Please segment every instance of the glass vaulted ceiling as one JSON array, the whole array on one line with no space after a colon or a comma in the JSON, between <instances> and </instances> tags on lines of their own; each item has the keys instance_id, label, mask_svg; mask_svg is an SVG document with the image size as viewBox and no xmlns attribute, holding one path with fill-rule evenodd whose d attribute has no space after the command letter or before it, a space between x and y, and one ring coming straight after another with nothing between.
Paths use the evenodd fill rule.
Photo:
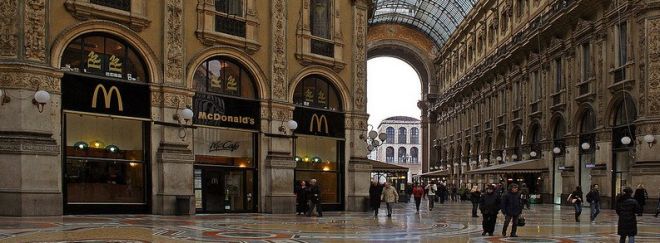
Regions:
<instances>
[{"instance_id":1,"label":"glass vaulted ceiling","mask_svg":"<svg viewBox=\"0 0 660 243\"><path fill-rule=\"evenodd\" d=\"M478 0L373 0L375 7L375 12L373 16L369 21L370 24L387 23L397 23L414 26L422 31L435 41L436 45L440 47L444 44L451 34Z\"/></svg>"}]
</instances>

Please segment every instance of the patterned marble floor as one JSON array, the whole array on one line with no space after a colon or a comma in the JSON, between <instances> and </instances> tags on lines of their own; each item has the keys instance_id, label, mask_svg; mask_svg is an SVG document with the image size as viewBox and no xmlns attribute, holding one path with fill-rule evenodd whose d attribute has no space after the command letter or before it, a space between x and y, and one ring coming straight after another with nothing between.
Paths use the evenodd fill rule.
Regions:
<instances>
[{"instance_id":1,"label":"patterned marble floor","mask_svg":"<svg viewBox=\"0 0 660 243\"><path fill-rule=\"evenodd\" d=\"M370 213L340 212L326 212L322 218L291 215L247 214L200 215L192 216L118 215L95 215L52 217L0 217L0 242L84 242L88 243L105 242L366 242L501 242L617 242L616 227L616 214L611 210L604 209L594 225L588 222L589 208L584 209L581 223L574 222L572 208L547 205L532 205L531 210L525 210L527 225L518 229L519 238L504 238L500 236L481 237L481 218L470 218L470 203L453 203L436 206L436 210L429 212L425 207L421 214L414 213L414 204L409 204L397 204L393 218L388 218L382 213L377 219ZM660 219L647 214L639 220L637 242L660 242ZM501 231L503 216L499 217L496 233Z\"/></svg>"}]
</instances>

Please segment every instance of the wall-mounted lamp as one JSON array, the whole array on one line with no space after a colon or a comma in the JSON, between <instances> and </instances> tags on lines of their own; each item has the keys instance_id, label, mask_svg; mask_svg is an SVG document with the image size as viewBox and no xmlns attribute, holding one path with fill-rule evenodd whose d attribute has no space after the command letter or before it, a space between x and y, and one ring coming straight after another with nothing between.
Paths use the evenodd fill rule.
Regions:
<instances>
[{"instance_id":1,"label":"wall-mounted lamp","mask_svg":"<svg viewBox=\"0 0 660 243\"><path fill-rule=\"evenodd\" d=\"M581 144L581 148L586 151L588 151L591 147L592 146L588 143L586 142Z\"/></svg>"},{"instance_id":2,"label":"wall-mounted lamp","mask_svg":"<svg viewBox=\"0 0 660 243\"><path fill-rule=\"evenodd\" d=\"M557 147L554 147L553 149L553 153L556 154L562 153L561 152L561 148Z\"/></svg>"},{"instance_id":3,"label":"wall-mounted lamp","mask_svg":"<svg viewBox=\"0 0 660 243\"><path fill-rule=\"evenodd\" d=\"M623 145L627 145L631 144L632 140L629 136L625 136L620 139L620 140Z\"/></svg>"},{"instance_id":4,"label":"wall-mounted lamp","mask_svg":"<svg viewBox=\"0 0 660 243\"><path fill-rule=\"evenodd\" d=\"M33 101L33 104L37 106L39 112L42 113L45 105L50 101L50 95L47 91L41 90L40 90L36 92L35 93Z\"/></svg>"},{"instance_id":5,"label":"wall-mounted lamp","mask_svg":"<svg viewBox=\"0 0 660 243\"><path fill-rule=\"evenodd\" d=\"M182 109L181 109L179 104L177 104L177 109L175 113L172 118L180 125L178 135L181 140L184 140L187 135L184 125L187 125L194 115L193 111L189 108L187 106ZM183 119L183 123L182 124L181 119Z\"/></svg>"},{"instance_id":6,"label":"wall-mounted lamp","mask_svg":"<svg viewBox=\"0 0 660 243\"><path fill-rule=\"evenodd\" d=\"M502 161L502 157L501 156L497 156L496 159L498 162Z\"/></svg>"},{"instance_id":7,"label":"wall-mounted lamp","mask_svg":"<svg viewBox=\"0 0 660 243\"><path fill-rule=\"evenodd\" d=\"M655 136L650 134L643 136L644 143L645 141L649 147L650 149L653 146L656 141Z\"/></svg>"},{"instance_id":8,"label":"wall-mounted lamp","mask_svg":"<svg viewBox=\"0 0 660 243\"><path fill-rule=\"evenodd\" d=\"M533 158L534 158L538 155L537 154L535 151L531 151L530 153L530 157Z\"/></svg>"},{"instance_id":9,"label":"wall-mounted lamp","mask_svg":"<svg viewBox=\"0 0 660 243\"><path fill-rule=\"evenodd\" d=\"M518 159L518 156L515 154L514 153L511 157L512 160L514 160Z\"/></svg>"},{"instance_id":10,"label":"wall-mounted lamp","mask_svg":"<svg viewBox=\"0 0 660 243\"><path fill-rule=\"evenodd\" d=\"M279 128L278 126L278 131L286 135L287 133L287 129L293 133L293 132L298 126L297 122L293 120L290 120L286 122L286 127L283 120Z\"/></svg>"}]
</instances>

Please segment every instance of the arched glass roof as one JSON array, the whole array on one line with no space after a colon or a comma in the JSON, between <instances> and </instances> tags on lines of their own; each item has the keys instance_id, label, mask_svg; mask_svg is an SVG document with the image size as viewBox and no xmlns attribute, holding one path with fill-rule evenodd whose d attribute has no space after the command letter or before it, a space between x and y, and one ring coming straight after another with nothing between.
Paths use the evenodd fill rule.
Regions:
<instances>
[{"instance_id":1,"label":"arched glass roof","mask_svg":"<svg viewBox=\"0 0 660 243\"><path fill-rule=\"evenodd\" d=\"M445 43L451 34L461 22L478 0L373 0L375 7L375 11L373 17L369 20L369 24L388 23L397 23L414 26L426 34L440 47Z\"/></svg>"}]
</instances>

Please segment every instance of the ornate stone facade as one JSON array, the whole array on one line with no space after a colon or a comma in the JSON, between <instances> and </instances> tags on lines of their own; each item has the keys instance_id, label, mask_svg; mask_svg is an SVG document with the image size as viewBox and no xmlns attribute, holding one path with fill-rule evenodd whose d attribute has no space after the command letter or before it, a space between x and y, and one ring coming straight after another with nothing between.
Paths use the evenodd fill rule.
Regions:
<instances>
[{"instance_id":1,"label":"ornate stone facade","mask_svg":"<svg viewBox=\"0 0 660 243\"><path fill-rule=\"evenodd\" d=\"M18 15L18 10L17 5L18 0L9 0L7 1L1 1L0 6L0 57L13 57L17 56L17 50L18 36L17 29L18 29L16 20Z\"/></svg>"},{"instance_id":2,"label":"ornate stone facade","mask_svg":"<svg viewBox=\"0 0 660 243\"><path fill-rule=\"evenodd\" d=\"M520 1L486 1L468 15L440 51L435 63L438 71L438 100L429 107L430 112L438 115L435 124L437 132L431 138L438 143L437 151L432 153L432 163L439 168L447 169L454 163L460 164L475 161L478 166L461 170L452 169L454 183L488 183L481 176L502 175L506 174L471 173L470 170L487 171L490 166L517 160L542 160L543 164L539 178L544 178L537 192L547 198L568 193L586 180L580 171L587 170L596 179L589 179L591 183L600 183L604 197L611 198L620 188L611 188L618 176L600 171L620 170L624 173L635 171L639 164L656 167L660 165L657 146L649 147L638 138L648 135L658 137L658 133L648 130L634 132L626 126L658 126L660 84L658 44L660 40L658 23L659 5L646 1L593 1L587 0L565 1L524 1L530 4L520 5ZM559 173L555 158L565 158L567 170L573 169L577 172L569 175L564 173L563 187L553 189L555 181L553 173ZM659 182L660 174L632 175L624 185L633 186L644 181L648 184ZM625 168L615 168L618 160L614 153L631 150L631 164ZM616 130L637 138L630 147L622 146ZM620 124L617 115L631 110L634 115L630 123ZM593 130L588 130L582 121L590 111L595 117ZM585 168L583 154L592 154L596 169ZM556 146L561 152L555 156L552 150ZM585 142L595 149L582 149ZM494 26L491 31L484 31L484 26Z\"/></svg>"}]
</instances>

